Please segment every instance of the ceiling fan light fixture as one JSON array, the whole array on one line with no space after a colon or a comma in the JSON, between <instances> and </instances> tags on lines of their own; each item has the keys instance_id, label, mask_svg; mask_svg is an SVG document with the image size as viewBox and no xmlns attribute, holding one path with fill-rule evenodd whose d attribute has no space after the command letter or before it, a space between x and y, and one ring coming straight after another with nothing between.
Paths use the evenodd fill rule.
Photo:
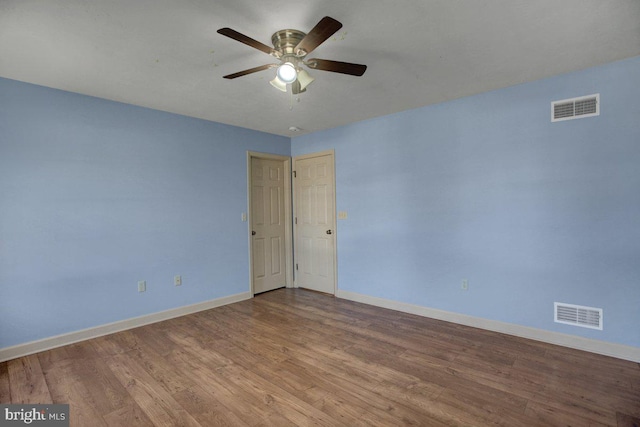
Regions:
<instances>
[{"instance_id":1,"label":"ceiling fan light fixture","mask_svg":"<svg viewBox=\"0 0 640 427\"><path fill-rule=\"evenodd\" d=\"M300 91L305 90L305 88L315 80L315 79L308 74L304 69L302 69L298 71L298 73L297 78L300 84Z\"/></svg>"},{"instance_id":2,"label":"ceiling fan light fixture","mask_svg":"<svg viewBox=\"0 0 640 427\"><path fill-rule=\"evenodd\" d=\"M273 47L266 45L252 38L227 27L218 29L219 34L237 41L277 58L279 63L266 64L223 76L226 79L233 79L276 67L276 77L269 83L274 87L283 92L287 93L290 84L292 97L306 91L306 87L316 80L300 67L304 65L312 69L356 76L362 76L366 70L366 65L317 58L305 60L306 56L336 33L343 26L340 22L326 15L307 33L293 29L285 29L277 31L272 35L271 40Z\"/></svg>"},{"instance_id":3,"label":"ceiling fan light fixture","mask_svg":"<svg viewBox=\"0 0 640 427\"><path fill-rule=\"evenodd\" d=\"M290 84L294 82L297 77L297 73L294 65L290 62L286 62L278 67L276 75L278 79L282 82L286 84Z\"/></svg>"},{"instance_id":4,"label":"ceiling fan light fixture","mask_svg":"<svg viewBox=\"0 0 640 427\"><path fill-rule=\"evenodd\" d=\"M277 76L272 80L271 79L270 84L277 89L283 92L287 92L287 88L286 83L285 83L278 78L278 76Z\"/></svg>"}]
</instances>

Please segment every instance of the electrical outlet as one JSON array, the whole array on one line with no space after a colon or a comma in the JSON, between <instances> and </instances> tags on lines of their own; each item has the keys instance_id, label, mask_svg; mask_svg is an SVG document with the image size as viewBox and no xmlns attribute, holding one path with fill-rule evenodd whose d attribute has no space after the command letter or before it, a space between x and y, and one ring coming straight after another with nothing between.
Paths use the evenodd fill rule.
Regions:
<instances>
[{"instance_id":1,"label":"electrical outlet","mask_svg":"<svg viewBox=\"0 0 640 427\"><path fill-rule=\"evenodd\" d=\"M247 220L247 213L243 212L241 214L241 218L242 222L246 222Z\"/></svg>"},{"instance_id":2,"label":"electrical outlet","mask_svg":"<svg viewBox=\"0 0 640 427\"><path fill-rule=\"evenodd\" d=\"M463 290L468 290L469 284L468 286L468 281L467 279L463 279L462 281L461 288Z\"/></svg>"},{"instance_id":3,"label":"electrical outlet","mask_svg":"<svg viewBox=\"0 0 640 427\"><path fill-rule=\"evenodd\" d=\"M138 292L145 292L146 290L146 281L138 281Z\"/></svg>"},{"instance_id":4,"label":"electrical outlet","mask_svg":"<svg viewBox=\"0 0 640 427\"><path fill-rule=\"evenodd\" d=\"M174 285L177 286L181 286L182 284L182 280L180 275L176 275L175 277L174 275Z\"/></svg>"},{"instance_id":5,"label":"electrical outlet","mask_svg":"<svg viewBox=\"0 0 640 427\"><path fill-rule=\"evenodd\" d=\"M346 211L339 211L338 214L338 219L342 220L346 220L348 217L348 215Z\"/></svg>"}]
</instances>

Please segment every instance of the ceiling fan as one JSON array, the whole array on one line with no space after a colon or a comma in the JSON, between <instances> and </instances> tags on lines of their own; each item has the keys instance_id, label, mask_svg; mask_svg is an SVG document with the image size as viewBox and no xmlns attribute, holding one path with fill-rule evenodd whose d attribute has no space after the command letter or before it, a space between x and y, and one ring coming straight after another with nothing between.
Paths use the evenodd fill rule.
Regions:
<instances>
[{"instance_id":1,"label":"ceiling fan","mask_svg":"<svg viewBox=\"0 0 640 427\"><path fill-rule=\"evenodd\" d=\"M271 85L284 92L288 91L286 85L291 84L292 93L296 94L306 91L306 87L315 80L301 67L304 65L311 69L327 71L357 76L362 76L366 70L366 65L314 58L306 60L306 56L341 28L342 24L333 18L326 16L319 21L307 34L301 31L292 29L286 29L275 32L271 37L273 48L236 31L230 28L221 28L217 32L268 54L280 60L280 64L267 64L223 76L226 79L232 79L268 69L277 68L276 77L270 81Z\"/></svg>"}]
</instances>

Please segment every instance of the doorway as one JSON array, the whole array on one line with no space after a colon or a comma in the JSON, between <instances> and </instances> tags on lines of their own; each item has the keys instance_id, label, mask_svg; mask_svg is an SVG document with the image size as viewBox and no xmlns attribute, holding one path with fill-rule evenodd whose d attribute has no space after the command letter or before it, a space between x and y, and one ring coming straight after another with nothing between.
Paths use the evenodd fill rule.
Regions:
<instances>
[{"instance_id":1,"label":"doorway","mask_svg":"<svg viewBox=\"0 0 640 427\"><path fill-rule=\"evenodd\" d=\"M297 157L293 159L294 175L294 222L295 286L335 295L336 291L336 251L334 151L332 150Z\"/></svg>"},{"instance_id":2,"label":"doorway","mask_svg":"<svg viewBox=\"0 0 640 427\"><path fill-rule=\"evenodd\" d=\"M289 157L264 153L248 152L247 156L248 182L249 235L251 291L253 295L283 287L292 287L292 261L293 257L291 227L292 218L291 195L291 161Z\"/></svg>"}]
</instances>

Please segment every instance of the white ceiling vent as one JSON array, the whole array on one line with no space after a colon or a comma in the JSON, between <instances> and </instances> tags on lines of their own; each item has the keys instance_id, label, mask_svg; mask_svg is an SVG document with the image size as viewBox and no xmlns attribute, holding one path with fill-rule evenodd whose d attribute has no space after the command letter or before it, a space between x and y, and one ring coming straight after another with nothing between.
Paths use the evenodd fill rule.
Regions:
<instances>
[{"instance_id":1,"label":"white ceiling vent","mask_svg":"<svg viewBox=\"0 0 640 427\"><path fill-rule=\"evenodd\" d=\"M555 317L554 322L589 328L601 330L603 329L603 310L599 308L594 308L556 302L554 304Z\"/></svg>"},{"instance_id":2,"label":"white ceiling vent","mask_svg":"<svg viewBox=\"0 0 640 427\"><path fill-rule=\"evenodd\" d=\"M600 114L599 107L599 94L591 95L575 98L551 102L551 121L553 122L596 116Z\"/></svg>"}]
</instances>

